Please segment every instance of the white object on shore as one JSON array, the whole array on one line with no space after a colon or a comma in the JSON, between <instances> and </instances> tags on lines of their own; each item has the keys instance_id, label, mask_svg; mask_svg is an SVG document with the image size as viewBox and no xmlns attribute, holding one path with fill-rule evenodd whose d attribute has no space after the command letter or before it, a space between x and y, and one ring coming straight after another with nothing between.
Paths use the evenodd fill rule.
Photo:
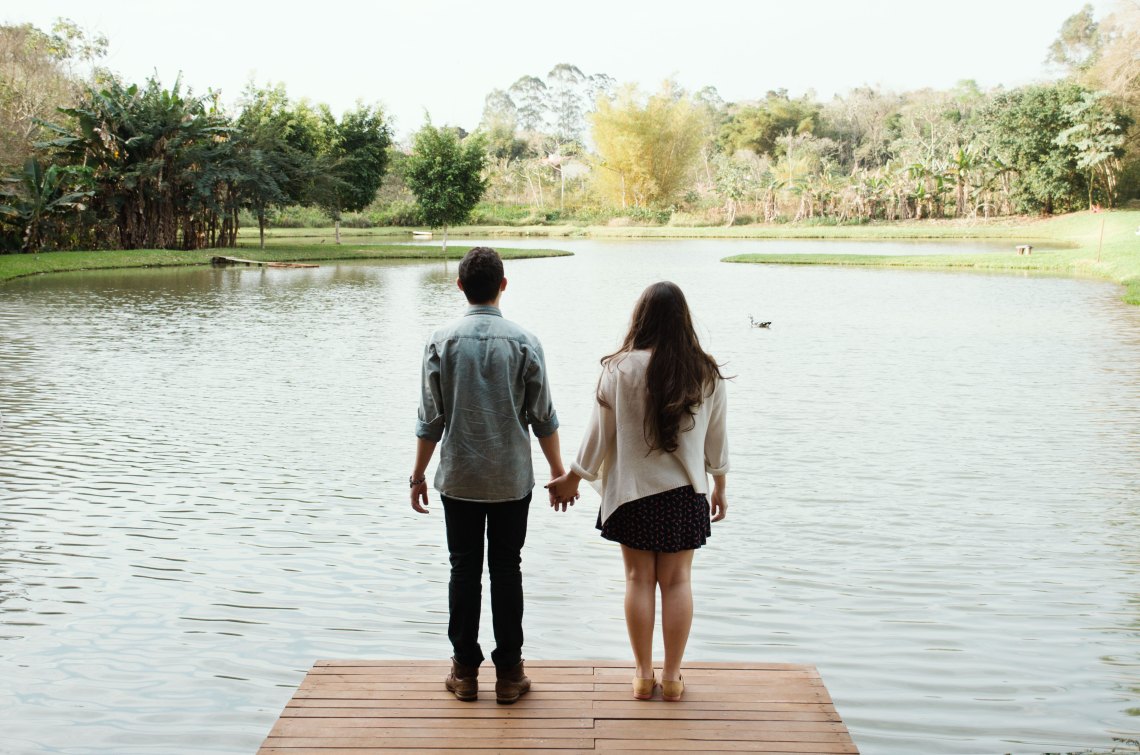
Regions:
<instances>
[{"instance_id":1,"label":"white object on shore","mask_svg":"<svg viewBox=\"0 0 1140 755\"><path fill-rule=\"evenodd\" d=\"M412 234L414 239L418 239L427 240L431 239L433 235L431 231L413 231Z\"/></svg>"}]
</instances>

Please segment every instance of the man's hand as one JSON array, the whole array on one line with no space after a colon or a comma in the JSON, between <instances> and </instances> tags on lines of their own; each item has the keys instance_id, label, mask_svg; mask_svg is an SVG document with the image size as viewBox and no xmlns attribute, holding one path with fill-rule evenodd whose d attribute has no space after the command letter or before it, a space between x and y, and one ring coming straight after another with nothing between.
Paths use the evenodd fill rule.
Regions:
<instances>
[{"instance_id":1,"label":"man's hand","mask_svg":"<svg viewBox=\"0 0 1140 755\"><path fill-rule=\"evenodd\" d=\"M578 487L580 477L572 471L563 474L551 480L545 487L548 491L551 507L556 511L560 510L564 512L579 498Z\"/></svg>"},{"instance_id":2,"label":"man's hand","mask_svg":"<svg viewBox=\"0 0 1140 755\"><path fill-rule=\"evenodd\" d=\"M428 487L426 479L418 484L411 487L410 491L411 505L414 510L419 513L426 514L430 513L428 508Z\"/></svg>"},{"instance_id":3,"label":"man's hand","mask_svg":"<svg viewBox=\"0 0 1140 755\"><path fill-rule=\"evenodd\" d=\"M422 438L417 438L416 458L409 481L420 481L416 484L411 485L410 495L412 508L419 513L425 514L429 513L428 506L426 471L436 446L435 442Z\"/></svg>"}]
</instances>

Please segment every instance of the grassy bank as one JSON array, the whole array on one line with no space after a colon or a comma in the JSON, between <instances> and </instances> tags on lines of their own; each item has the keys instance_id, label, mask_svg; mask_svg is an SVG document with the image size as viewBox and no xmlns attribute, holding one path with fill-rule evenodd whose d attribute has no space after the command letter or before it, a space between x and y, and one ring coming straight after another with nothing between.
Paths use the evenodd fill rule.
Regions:
<instances>
[{"instance_id":1,"label":"grassy bank","mask_svg":"<svg viewBox=\"0 0 1140 755\"><path fill-rule=\"evenodd\" d=\"M863 239L867 240L946 239L1019 239L1040 223L1022 218L1004 218L999 220L955 221L932 220L851 225L781 224L735 226L583 225L544 225L516 226L474 225L449 228L449 237L461 238L558 237L653 239L686 238L733 239ZM305 228L301 229L272 229L267 232L267 243L288 242L310 243L316 239L331 239L332 231L328 229ZM356 239L410 238L410 228L383 227L363 229L342 229L342 237Z\"/></svg>"},{"instance_id":2,"label":"grassy bank","mask_svg":"<svg viewBox=\"0 0 1140 755\"><path fill-rule=\"evenodd\" d=\"M330 240L326 243L299 243L280 238L273 239L263 251L255 245L242 244L236 249L185 251L155 250L128 250L53 252L30 254L0 255L0 281L45 273L120 268L208 265L213 256L220 255L267 261L377 260L408 259L445 259L440 246L400 244L363 244L359 238L349 238L341 245L332 244L330 232L322 235ZM548 249L501 249L503 259L519 259L568 255L570 252ZM446 259L459 259L470 249L469 245L448 245Z\"/></svg>"},{"instance_id":3,"label":"grassy bank","mask_svg":"<svg viewBox=\"0 0 1140 755\"><path fill-rule=\"evenodd\" d=\"M1007 238L1022 243L1041 241L1064 245L1069 248L1036 251L1030 256L1016 256L1012 244L1008 255L998 254L907 256L800 254L746 254L725 258L726 262L766 264L812 264L885 267L916 269L960 269L985 271L1036 272L1105 279L1125 286L1124 301L1140 306L1140 236L1136 235L1140 220L1140 211L1127 210L1102 213L1084 212L1012 226L986 228L984 233L975 234L973 228L962 228L968 235L955 236L947 225L948 234L936 238ZM889 235L865 236L851 235L844 238L908 238ZM864 226L852 230L875 229L880 227ZM1100 236L1103 223L1103 242Z\"/></svg>"},{"instance_id":4,"label":"grassy bank","mask_svg":"<svg viewBox=\"0 0 1140 755\"><path fill-rule=\"evenodd\" d=\"M1126 286L1125 301L1140 306L1140 237L1135 235L1140 222L1138 209L1101 213L1078 213L1045 220L1018 218L983 221L916 221L845 226L792 224L720 227L638 226L461 226L448 231L452 237L534 237L766 239L936 240L997 239L1010 241L1010 254L906 256L802 254L752 254L730 257L725 261L772 264L812 264L1037 272L1108 279ZM356 259L442 259L440 247L396 243L397 239L408 239L412 232L404 228L342 229L343 245L334 245L332 229L278 229L268 232L266 250L257 248L255 231L244 231L238 250L184 252L157 250L40 253L36 255L0 255L0 281L49 272L147 266L204 265L217 253L268 261L310 261ZM502 249L503 258L514 259L563 255L569 253L550 249ZM1021 243L1045 243L1066 248L1035 251L1031 256L1016 256L1012 246ZM447 258L458 259L471 247L467 244L449 245ZM1098 260L1102 220L1105 234Z\"/></svg>"}]
</instances>

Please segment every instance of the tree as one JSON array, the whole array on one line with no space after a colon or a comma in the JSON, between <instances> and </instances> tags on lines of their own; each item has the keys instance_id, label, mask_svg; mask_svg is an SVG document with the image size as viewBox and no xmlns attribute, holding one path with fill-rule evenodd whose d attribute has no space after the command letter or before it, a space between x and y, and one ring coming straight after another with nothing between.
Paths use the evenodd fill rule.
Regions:
<instances>
[{"instance_id":1,"label":"tree","mask_svg":"<svg viewBox=\"0 0 1140 755\"><path fill-rule=\"evenodd\" d=\"M794 100L788 97L786 90L768 92L764 102L739 108L722 127L717 140L722 149L730 154L742 149L748 149L758 155L776 155L779 137L789 134L815 133L819 124L820 106L806 97Z\"/></svg>"},{"instance_id":2,"label":"tree","mask_svg":"<svg viewBox=\"0 0 1140 755\"><path fill-rule=\"evenodd\" d=\"M482 116L478 130L484 137L488 154L491 158L508 161L519 159L528 153L528 144L516 136L518 121L518 109L508 93L501 89L495 89L486 96Z\"/></svg>"},{"instance_id":3,"label":"tree","mask_svg":"<svg viewBox=\"0 0 1140 755\"><path fill-rule=\"evenodd\" d=\"M73 23L65 19L58 19L50 35L29 24L13 26L0 26L0 174L18 170L35 152L35 143L47 137L39 122L55 119L58 108L73 106L80 100L83 88L74 68L76 63L89 63L106 54L107 40L101 36L89 37Z\"/></svg>"},{"instance_id":4,"label":"tree","mask_svg":"<svg viewBox=\"0 0 1140 755\"><path fill-rule=\"evenodd\" d=\"M47 244L50 234L50 227L57 218L85 210L85 203L93 194L90 188L90 172L84 169L52 165L46 168L37 160L29 159L25 164L23 172L17 177L5 179L6 186L0 189L0 240L5 248L28 252L37 252Z\"/></svg>"},{"instance_id":5,"label":"tree","mask_svg":"<svg viewBox=\"0 0 1140 755\"><path fill-rule=\"evenodd\" d=\"M586 82L586 98L591 110L595 106L599 98L610 98L613 96L617 83L615 79L607 74L603 73L589 75Z\"/></svg>"},{"instance_id":6,"label":"tree","mask_svg":"<svg viewBox=\"0 0 1140 755\"><path fill-rule=\"evenodd\" d=\"M236 184L241 174L235 160L232 126L213 98L183 93L178 80L168 91L153 77L142 87L111 80L103 89L90 89L77 107L61 110L71 121L65 126L55 126L54 156L59 164L85 167L92 172L95 193L91 205L97 216L113 226L115 238L111 245L121 248L195 249L210 246L231 246L236 243L238 203Z\"/></svg>"},{"instance_id":7,"label":"tree","mask_svg":"<svg viewBox=\"0 0 1140 755\"><path fill-rule=\"evenodd\" d=\"M1093 64L1098 56L1101 42L1098 23L1094 20L1094 7L1090 4L1085 4L1081 10L1067 18L1060 29L1057 39L1050 46L1047 61L1061 66L1071 73L1079 73Z\"/></svg>"},{"instance_id":8,"label":"tree","mask_svg":"<svg viewBox=\"0 0 1140 755\"><path fill-rule=\"evenodd\" d=\"M362 210L372 202L380 186L388 164L388 148L391 143L391 133L381 108L358 105L356 109L345 113L339 123L335 122L326 107L322 113L326 141L313 164L309 184L309 198L326 212L334 221L336 243L340 243L340 222L343 211L354 212Z\"/></svg>"},{"instance_id":9,"label":"tree","mask_svg":"<svg viewBox=\"0 0 1140 755\"><path fill-rule=\"evenodd\" d=\"M1059 209L1070 209L1087 195L1087 182L1084 173L1077 163L1078 149L1071 144L1059 145L1057 141L1060 134L1074 125L1069 108L1083 101L1087 90L1073 82L1060 82L1052 85L1027 87L998 94L981 115L987 141L996 158L1018 176L1013 185L1015 207L1022 211L1040 211L1050 215Z\"/></svg>"},{"instance_id":10,"label":"tree","mask_svg":"<svg viewBox=\"0 0 1140 755\"><path fill-rule=\"evenodd\" d=\"M595 172L595 181L600 191L613 201L619 199L624 207L629 196L637 206L666 206L681 192L700 153L705 120L704 110L672 82L666 82L658 93L646 98L630 85L622 89L613 101L601 99L591 118L593 137L603 170Z\"/></svg>"},{"instance_id":11,"label":"tree","mask_svg":"<svg viewBox=\"0 0 1140 755\"><path fill-rule=\"evenodd\" d=\"M1117 0L1110 14L1099 23L1100 44L1096 60L1081 73L1080 80L1092 89L1106 92L1111 106L1129 117L1133 124L1126 135L1121 170L1120 191L1123 198L1140 198L1140 130L1136 126L1140 121L1140 54L1140 4L1131 0Z\"/></svg>"},{"instance_id":12,"label":"tree","mask_svg":"<svg viewBox=\"0 0 1140 755\"><path fill-rule=\"evenodd\" d=\"M587 78L578 67L567 63L559 63L547 75L547 92L550 99L550 110L553 116L554 136L560 143L580 141L583 128L584 105L582 89L587 83Z\"/></svg>"},{"instance_id":13,"label":"tree","mask_svg":"<svg viewBox=\"0 0 1140 755\"><path fill-rule=\"evenodd\" d=\"M545 125L547 104L547 89L545 83L539 78L527 75L519 78L508 90L510 96L513 100L517 107L518 126L524 131L532 132L540 130Z\"/></svg>"},{"instance_id":14,"label":"tree","mask_svg":"<svg viewBox=\"0 0 1140 755\"><path fill-rule=\"evenodd\" d=\"M735 221L738 205L749 193L753 188L752 172L747 164L743 161L719 152L712 160L715 173L715 185L717 193L725 199L726 226L731 226Z\"/></svg>"},{"instance_id":15,"label":"tree","mask_svg":"<svg viewBox=\"0 0 1140 755\"><path fill-rule=\"evenodd\" d=\"M301 199L303 182L316 148L308 152L295 144L313 141L311 134L298 139L298 130L309 125L307 121L299 119L296 110L291 106L283 85L272 87L258 88L250 84L243 93L242 110L236 122L238 149L243 169L239 187L242 197L242 204L254 214L258 222L260 247L264 248L269 208Z\"/></svg>"},{"instance_id":16,"label":"tree","mask_svg":"<svg viewBox=\"0 0 1140 755\"><path fill-rule=\"evenodd\" d=\"M1112 12L1098 26L1099 38L1098 55L1085 72L1084 82L1092 88L1105 91L1118 103L1123 104L1135 121L1140 121L1140 73L1140 55L1136 55L1140 47L1140 4L1130 1L1118 0Z\"/></svg>"},{"instance_id":17,"label":"tree","mask_svg":"<svg viewBox=\"0 0 1140 755\"><path fill-rule=\"evenodd\" d=\"M1115 203L1117 180L1120 170L1120 158L1123 154L1124 132L1130 121L1126 116L1113 113L1104 105L1105 94L1084 92L1080 100L1065 107L1065 113L1073 125L1059 133L1054 141L1062 148L1071 147L1076 150L1076 166L1087 172L1087 184L1089 207L1093 208L1095 187L1099 178L1105 203L1111 207Z\"/></svg>"},{"instance_id":18,"label":"tree","mask_svg":"<svg viewBox=\"0 0 1140 755\"><path fill-rule=\"evenodd\" d=\"M461 141L455 130L446 127L438 128L428 122L415 134L413 150L407 161L404 179L414 194L424 220L431 228L444 227L443 250L446 254L447 232L449 226L465 221L486 190L486 183L482 176L486 155L482 139L477 135Z\"/></svg>"},{"instance_id":19,"label":"tree","mask_svg":"<svg viewBox=\"0 0 1140 755\"><path fill-rule=\"evenodd\" d=\"M861 87L852 90L844 96L837 96L821 110L819 132L833 139L841 145L839 163L845 169L855 170L885 167L893 159L892 144L899 136L900 122L900 110L903 104L903 98L897 95L884 93L876 89Z\"/></svg>"}]
</instances>

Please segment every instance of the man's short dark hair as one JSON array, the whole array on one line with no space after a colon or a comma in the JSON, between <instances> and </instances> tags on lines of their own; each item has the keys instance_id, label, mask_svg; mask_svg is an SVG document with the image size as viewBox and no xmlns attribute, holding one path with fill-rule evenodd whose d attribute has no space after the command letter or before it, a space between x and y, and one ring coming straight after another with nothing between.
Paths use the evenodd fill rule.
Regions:
<instances>
[{"instance_id":1,"label":"man's short dark hair","mask_svg":"<svg viewBox=\"0 0 1140 755\"><path fill-rule=\"evenodd\" d=\"M483 304L493 301L498 293L504 276L504 270L501 258L495 250L487 247L474 247L466 254L459 264L458 275L468 302L472 304Z\"/></svg>"}]
</instances>

